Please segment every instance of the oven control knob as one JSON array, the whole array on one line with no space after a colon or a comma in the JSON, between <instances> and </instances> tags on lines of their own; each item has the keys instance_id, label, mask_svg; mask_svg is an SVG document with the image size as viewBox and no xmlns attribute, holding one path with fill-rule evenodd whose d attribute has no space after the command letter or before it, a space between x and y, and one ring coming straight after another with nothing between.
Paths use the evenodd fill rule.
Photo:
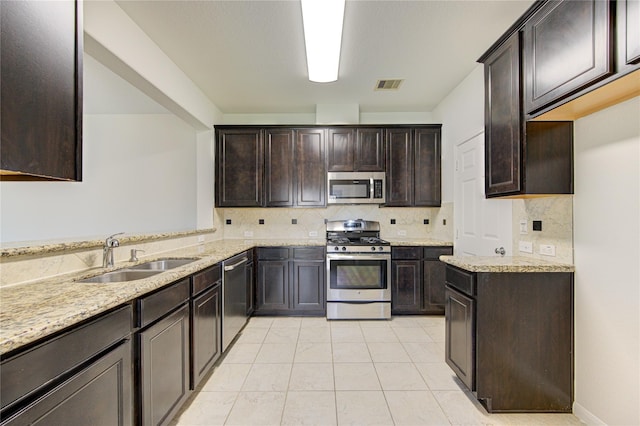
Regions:
<instances>
[{"instance_id":1,"label":"oven control knob","mask_svg":"<svg viewBox=\"0 0 640 426\"><path fill-rule=\"evenodd\" d=\"M346 247L343 246L342 249L342 251L346 251Z\"/></svg>"},{"instance_id":2,"label":"oven control knob","mask_svg":"<svg viewBox=\"0 0 640 426\"><path fill-rule=\"evenodd\" d=\"M381 245L378 249L379 251L383 251L384 250L382 246Z\"/></svg>"},{"instance_id":3,"label":"oven control knob","mask_svg":"<svg viewBox=\"0 0 640 426\"><path fill-rule=\"evenodd\" d=\"M339 247L337 246L335 246L334 249L335 251L339 251Z\"/></svg>"},{"instance_id":4,"label":"oven control knob","mask_svg":"<svg viewBox=\"0 0 640 426\"><path fill-rule=\"evenodd\" d=\"M371 247L371 250L374 251L377 249L375 247Z\"/></svg>"}]
</instances>

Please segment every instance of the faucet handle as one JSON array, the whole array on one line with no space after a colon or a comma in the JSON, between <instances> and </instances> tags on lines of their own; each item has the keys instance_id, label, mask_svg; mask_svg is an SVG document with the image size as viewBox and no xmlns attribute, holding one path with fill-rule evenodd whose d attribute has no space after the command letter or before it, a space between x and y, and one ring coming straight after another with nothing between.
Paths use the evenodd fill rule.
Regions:
<instances>
[{"instance_id":1,"label":"faucet handle","mask_svg":"<svg viewBox=\"0 0 640 426\"><path fill-rule=\"evenodd\" d=\"M119 242L118 240L113 237L115 237L119 235L123 235L124 233L125 232L121 232L112 235L106 238L105 242L105 246L110 247L117 247L119 246Z\"/></svg>"}]
</instances>

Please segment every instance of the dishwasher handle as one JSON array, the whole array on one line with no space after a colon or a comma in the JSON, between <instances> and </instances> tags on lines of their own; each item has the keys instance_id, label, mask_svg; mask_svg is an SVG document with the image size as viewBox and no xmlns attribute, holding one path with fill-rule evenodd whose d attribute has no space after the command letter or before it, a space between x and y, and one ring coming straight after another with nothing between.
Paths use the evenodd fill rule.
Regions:
<instances>
[{"instance_id":1,"label":"dishwasher handle","mask_svg":"<svg viewBox=\"0 0 640 426\"><path fill-rule=\"evenodd\" d=\"M225 265L224 267L224 271L226 272L234 270L237 267L244 263L248 262L248 257L243 257L241 260L231 265Z\"/></svg>"}]
</instances>

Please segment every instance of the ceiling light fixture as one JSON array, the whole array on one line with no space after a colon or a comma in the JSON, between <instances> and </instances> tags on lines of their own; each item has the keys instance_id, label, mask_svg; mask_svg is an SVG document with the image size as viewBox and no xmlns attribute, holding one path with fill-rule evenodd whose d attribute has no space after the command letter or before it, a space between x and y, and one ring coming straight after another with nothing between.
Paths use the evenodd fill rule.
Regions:
<instances>
[{"instance_id":1,"label":"ceiling light fixture","mask_svg":"<svg viewBox=\"0 0 640 426\"><path fill-rule=\"evenodd\" d=\"M338 78L345 0L301 0L303 22L309 80L315 82L335 82Z\"/></svg>"}]
</instances>

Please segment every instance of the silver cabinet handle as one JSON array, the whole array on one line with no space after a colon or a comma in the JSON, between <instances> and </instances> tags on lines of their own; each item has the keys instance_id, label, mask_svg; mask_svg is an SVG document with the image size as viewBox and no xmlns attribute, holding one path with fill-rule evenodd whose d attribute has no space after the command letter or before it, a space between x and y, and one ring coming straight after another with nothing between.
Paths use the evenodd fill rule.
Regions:
<instances>
[{"instance_id":1,"label":"silver cabinet handle","mask_svg":"<svg viewBox=\"0 0 640 426\"><path fill-rule=\"evenodd\" d=\"M501 248L496 248L495 251L496 254L501 254L499 255L504 256L506 253L505 249L503 248L505 247L499 247Z\"/></svg>"},{"instance_id":2,"label":"silver cabinet handle","mask_svg":"<svg viewBox=\"0 0 640 426\"><path fill-rule=\"evenodd\" d=\"M232 265L224 266L224 270L225 272L234 270L235 268L248 261L248 259L249 258L245 257L236 263Z\"/></svg>"}]
</instances>

